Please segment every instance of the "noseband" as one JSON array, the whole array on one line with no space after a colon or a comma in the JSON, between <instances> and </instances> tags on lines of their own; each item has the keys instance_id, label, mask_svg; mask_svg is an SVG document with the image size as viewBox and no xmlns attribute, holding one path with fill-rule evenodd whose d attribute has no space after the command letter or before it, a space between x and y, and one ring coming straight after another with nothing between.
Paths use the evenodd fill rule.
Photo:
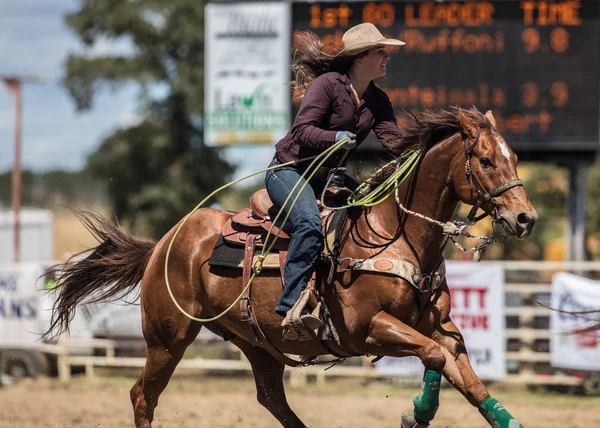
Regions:
<instances>
[{"instance_id":1,"label":"noseband","mask_svg":"<svg viewBox=\"0 0 600 428\"><path fill-rule=\"evenodd\" d=\"M494 221L499 220L499 205L492 198L502 195L505 192L514 187L523 186L522 180L516 179L500 185L488 191L481 184L471 167L470 162L474 149L478 145L480 138L480 129L478 126L476 136L472 145L469 146L469 138L463 137L464 150L466 159L465 168L466 175L471 192L473 191L473 185L478 194L478 197L467 217L467 223L472 225L488 215L487 211L476 218L477 211L485 203L491 204L492 208L490 215Z\"/></svg>"}]
</instances>

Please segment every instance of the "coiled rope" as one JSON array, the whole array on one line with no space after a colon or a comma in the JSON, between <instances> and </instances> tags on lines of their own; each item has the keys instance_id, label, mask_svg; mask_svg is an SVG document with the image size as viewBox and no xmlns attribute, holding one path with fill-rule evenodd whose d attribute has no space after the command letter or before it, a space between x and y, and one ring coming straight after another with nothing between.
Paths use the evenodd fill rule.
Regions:
<instances>
[{"instance_id":1,"label":"coiled rope","mask_svg":"<svg viewBox=\"0 0 600 428\"><path fill-rule=\"evenodd\" d=\"M275 224L286 224L293 207L304 189L317 172L334 153L342 149L349 140L348 136L318 155L269 167L235 180L220 187L207 196L186 215L177 228L168 246L165 261L164 276L167 289L173 303L181 313L191 320L203 323L216 321L232 309L242 298L252 283L253 279L262 271L262 264L266 256L270 252L279 236L280 230L273 236L272 231ZM168 276L168 263L172 247L178 234L191 215L215 195L223 190L244 180L271 170L301 163L312 161L301 176L303 180L299 180L293 188L276 217L272 221L272 225L265 238L262 251L253 267L253 274L238 296L224 311L217 315L209 318L198 318L188 313L177 301L172 291ZM348 200L348 204L342 207L325 207L329 209L334 210L360 206L372 207L388 199L399 185L414 169L422 155L421 150L408 151L408 157L399 160L391 161L397 163L398 167L392 175L376 188L363 197L360 196L371 186L368 181L360 185ZM277 223L284 210L286 214L281 223ZM291 200L300 183L302 183L295 197ZM270 237L274 237L272 242L267 246Z\"/></svg>"}]
</instances>

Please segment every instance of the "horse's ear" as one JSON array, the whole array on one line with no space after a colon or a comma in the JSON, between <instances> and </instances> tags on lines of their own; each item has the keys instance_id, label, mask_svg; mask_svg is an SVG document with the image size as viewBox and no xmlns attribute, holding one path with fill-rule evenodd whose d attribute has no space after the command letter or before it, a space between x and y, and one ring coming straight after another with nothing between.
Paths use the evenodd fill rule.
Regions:
<instances>
[{"instance_id":1,"label":"horse's ear","mask_svg":"<svg viewBox=\"0 0 600 428\"><path fill-rule=\"evenodd\" d=\"M497 129L497 124L495 119L493 115L491 110L489 110L485 113L485 117L490 121L493 126L493 127Z\"/></svg>"},{"instance_id":2,"label":"horse's ear","mask_svg":"<svg viewBox=\"0 0 600 428\"><path fill-rule=\"evenodd\" d=\"M470 139L475 139L477 132L477 127L475 123L465 114L461 108L457 108L458 112L458 118L461 128L462 132Z\"/></svg>"}]
</instances>

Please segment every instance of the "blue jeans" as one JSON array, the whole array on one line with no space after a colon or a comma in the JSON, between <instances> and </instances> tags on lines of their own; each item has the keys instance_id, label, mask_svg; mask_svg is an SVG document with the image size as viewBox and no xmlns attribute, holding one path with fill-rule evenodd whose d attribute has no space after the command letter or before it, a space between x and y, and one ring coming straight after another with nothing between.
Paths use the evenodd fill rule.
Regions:
<instances>
[{"instance_id":1,"label":"blue jeans","mask_svg":"<svg viewBox=\"0 0 600 428\"><path fill-rule=\"evenodd\" d=\"M291 309L308 283L323 247L323 235L320 215L316 200L320 195L326 183L326 177L318 177L311 180L301 193L291 211L284 229L290 234L290 241L284 270L283 287L283 293L274 311L283 316ZM290 194L295 185L299 183L288 203L290 205L302 186L306 182L301 176L305 170L301 167L288 166L274 170L267 171L265 179L266 189L275 206L281 208ZM346 185L351 188L356 188L357 183L346 175ZM281 163L275 156L270 167Z\"/></svg>"}]
</instances>

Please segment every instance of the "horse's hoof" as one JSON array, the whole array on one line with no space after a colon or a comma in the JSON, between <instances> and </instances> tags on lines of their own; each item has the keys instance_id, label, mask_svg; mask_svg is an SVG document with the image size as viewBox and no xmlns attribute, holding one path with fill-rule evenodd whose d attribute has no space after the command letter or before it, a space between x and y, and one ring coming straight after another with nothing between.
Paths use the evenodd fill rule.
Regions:
<instances>
[{"instance_id":1,"label":"horse's hoof","mask_svg":"<svg viewBox=\"0 0 600 428\"><path fill-rule=\"evenodd\" d=\"M430 425L428 424L422 424L416 421L414 417L414 410L410 410L406 411L402 416L401 421L401 428L426 428Z\"/></svg>"}]
</instances>

